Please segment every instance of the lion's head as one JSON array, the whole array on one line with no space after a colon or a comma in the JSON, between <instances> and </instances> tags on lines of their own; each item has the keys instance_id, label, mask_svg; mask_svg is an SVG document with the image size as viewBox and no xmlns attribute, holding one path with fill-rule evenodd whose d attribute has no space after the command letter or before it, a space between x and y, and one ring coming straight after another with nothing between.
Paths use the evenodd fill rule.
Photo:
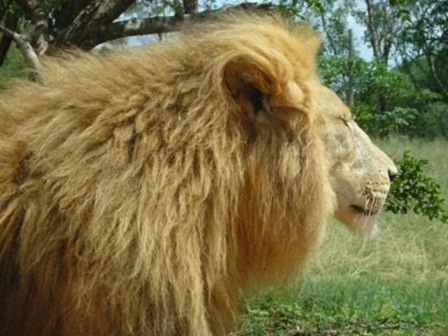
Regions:
<instances>
[{"instance_id":1,"label":"lion's head","mask_svg":"<svg viewBox=\"0 0 448 336\"><path fill-rule=\"evenodd\" d=\"M385 202L390 186L391 179L397 174L397 169L392 161L387 155L371 142L369 138L357 124L354 120L348 108L333 91L319 85L316 89L316 105L322 109L326 121L323 136L326 149L326 154L330 167L330 182L336 195L337 205L335 217L344 223L352 231L359 234L371 234L375 232L378 215Z\"/></svg>"}]
</instances>

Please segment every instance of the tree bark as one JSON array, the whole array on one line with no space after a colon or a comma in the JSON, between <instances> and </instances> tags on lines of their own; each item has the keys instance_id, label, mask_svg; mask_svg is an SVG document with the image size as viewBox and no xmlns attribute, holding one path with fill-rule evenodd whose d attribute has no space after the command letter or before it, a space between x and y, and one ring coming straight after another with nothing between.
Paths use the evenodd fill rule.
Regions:
<instances>
[{"instance_id":1,"label":"tree bark","mask_svg":"<svg viewBox=\"0 0 448 336\"><path fill-rule=\"evenodd\" d=\"M428 43L428 40L423 31L420 31L420 38L422 42L423 47L423 51L426 61L428 65L430 75L439 89L445 101L448 101L448 91L447 89L440 79L438 75L438 72L434 63L433 56L433 50Z\"/></svg>"},{"instance_id":2,"label":"tree bark","mask_svg":"<svg viewBox=\"0 0 448 336\"><path fill-rule=\"evenodd\" d=\"M89 3L78 15L63 33L58 38L56 44L59 45L75 45L83 49L89 49L93 47L97 44L95 41L95 35L103 35L115 19L120 15L136 1L134 0L94 0Z\"/></svg>"},{"instance_id":3,"label":"tree bark","mask_svg":"<svg viewBox=\"0 0 448 336\"><path fill-rule=\"evenodd\" d=\"M53 13L51 19L55 27L51 41L49 30L49 18L42 5L40 0L13 0L21 7L26 16L31 22L22 36L29 41L39 56L47 52L50 53L64 46L74 46L81 49L88 50L101 43L119 38L138 35L159 34L181 30L183 25L187 24L193 20L197 20L221 10L226 10L232 8L240 8L244 10L269 10L273 8L272 3L244 3L239 5L226 7L216 11L209 11L197 12L198 7L197 0L182 0L182 4L185 8L182 15L162 17L153 17L141 19L132 19L120 21L115 20L130 7L137 0L67 0L64 7L57 12Z\"/></svg>"},{"instance_id":4,"label":"tree bark","mask_svg":"<svg viewBox=\"0 0 448 336\"><path fill-rule=\"evenodd\" d=\"M354 91L353 64L354 53L353 46L353 38L352 29L348 29L348 44L349 42L348 51L348 69L347 73L348 79L346 97L347 102L350 107L354 107Z\"/></svg>"},{"instance_id":5,"label":"tree bark","mask_svg":"<svg viewBox=\"0 0 448 336\"><path fill-rule=\"evenodd\" d=\"M16 2L22 9L27 17L31 18L31 23L27 29L27 31L25 35L29 36L29 40L39 56L40 56L46 53L49 46L49 31L48 33L49 26L48 15L38 0L16 0Z\"/></svg>"},{"instance_id":6,"label":"tree bark","mask_svg":"<svg viewBox=\"0 0 448 336\"><path fill-rule=\"evenodd\" d=\"M184 26L190 22L198 20L216 12L217 11L207 11L185 15L181 15L154 17L139 19L132 18L128 20L116 21L112 19L120 11L116 11L114 15L109 16L107 20L100 22L98 27L93 23L89 23L97 12L100 12L99 6L100 0L95 0L90 3L78 16L72 24L58 39L56 46L67 45L74 45L84 50L88 50L99 44L119 38L140 35L160 34L178 31ZM255 4L257 3L246 3L229 8L240 8L246 10L269 10L273 8L272 3ZM108 8L106 5L103 10Z\"/></svg>"},{"instance_id":7,"label":"tree bark","mask_svg":"<svg viewBox=\"0 0 448 336\"><path fill-rule=\"evenodd\" d=\"M427 50L426 49L425 55L431 76L439 89L445 101L448 101L448 91L447 89L440 79L438 75L438 71L437 71L433 61L433 55Z\"/></svg>"},{"instance_id":8,"label":"tree bark","mask_svg":"<svg viewBox=\"0 0 448 336\"><path fill-rule=\"evenodd\" d=\"M91 39L90 44L85 44L86 48L87 49L101 43L120 38L139 35L143 35L160 34L178 31L186 24L192 20L193 18L189 16L185 16L181 17L177 16L166 16L164 17L157 17L141 19L129 19L131 20L113 22L108 28L108 29L97 35Z\"/></svg>"},{"instance_id":9,"label":"tree bark","mask_svg":"<svg viewBox=\"0 0 448 336\"><path fill-rule=\"evenodd\" d=\"M370 43L372 48L373 54L375 59L381 59L387 66L387 58L384 58L384 54L381 52L380 37L378 36L377 25L375 21L374 11L373 6L372 0L365 0L367 11L367 28L369 33ZM377 108L379 113L383 113L387 111L388 105L386 94L384 88L381 88L378 93L378 101ZM388 54L390 52L387 50L383 50Z\"/></svg>"},{"instance_id":10,"label":"tree bark","mask_svg":"<svg viewBox=\"0 0 448 336\"><path fill-rule=\"evenodd\" d=\"M330 48L333 53L333 55L337 55L338 53L338 51L332 38L330 33L328 29L326 20L325 15L322 11L320 14L320 16L321 20L323 29L327 38Z\"/></svg>"},{"instance_id":11,"label":"tree bark","mask_svg":"<svg viewBox=\"0 0 448 336\"><path fill-rule=\"evenodd\" d=\"M197 13L198 8L198 4L197 0L183 0L183 10L185 14L192 14Z\"/></svg>"},{"instance_id":12,"label":"tree bark","mask_svg":"<svg viewBox=\"0 0 448 336\"><path fill-rule=\"evenodd\" d=\"M64 5L59 11L55 13L55 26L59 29L65 29L72 23L82 10L92 2L92 0L68 0Z\"/></svg>"},{"instance_id":13,"label":"tree bark","mask_svg":"<svg viewBox=\"0 0 448 336\"><path fill-rule=\"evenodd\" d=\"M380 56L379 53L377 46L378 40L375 22L371 0L365 0L365 2L367 9L367 27L369 32L370 42L372 49L374 57L377 58Z\"/></svg>"}]
</instances>

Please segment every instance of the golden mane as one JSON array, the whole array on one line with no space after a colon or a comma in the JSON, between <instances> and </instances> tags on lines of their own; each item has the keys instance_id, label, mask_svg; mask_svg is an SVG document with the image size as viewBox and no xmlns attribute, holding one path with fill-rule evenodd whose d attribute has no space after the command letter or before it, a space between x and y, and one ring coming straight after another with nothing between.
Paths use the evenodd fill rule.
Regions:
<instances>
[{"instance_id":1,"label":"golden mane","mask_svg":"<svg viewBox=\"0 0 448 336\"><path fill-rule=\"evenodd\" d=\"M0 97L0 328L0 335L222 335L228 332L236 316L240 291L256 283L274 283L296 273L319 237L325 219L332 209L333 195L329 187L327 166L320 137L320 114L313 109L310 83L317 81L314 60L320 41L311 30L288 24L279 18L233 13L213 23L202 24L166 42L108 55L76 54L47 62L44 73L48 88L23 81ZM260 119L256 112L259 104L265 104L265 119Z\"/></svg>"}]
</instances>

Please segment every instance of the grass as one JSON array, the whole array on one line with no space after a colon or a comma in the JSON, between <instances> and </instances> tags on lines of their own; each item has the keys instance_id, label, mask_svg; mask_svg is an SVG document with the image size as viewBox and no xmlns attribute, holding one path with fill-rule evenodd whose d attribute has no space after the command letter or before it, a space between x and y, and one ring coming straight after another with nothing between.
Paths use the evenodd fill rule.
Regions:
<instances>
[{"instance_id":1,"label":"grass","mask_svg":"<svg viewBox=\"0 0 448 336\"><path fill-rule=\"evenodd\" d=\"M20 51L15 48L11 48L10 52L9 52L4 64L0 68L0 90L5 89L8 85L8 81L15 78L19 77L23 78L29 76L29 71L26 70L26 66L25 61Z\"/></svg>"},{"instance_id":2,"label":"grass","mask_svg":"<svg viewBox=\"0 0 448 336\"><path fill-rule=\"evenodd\" d=\"M361 239L353 236L337 222L329 223L325 240L311 262L304 278L296 287L282 290L275 289L255 295L247 304L237 336L268 335L420 335L448 336L448 226L436 221L432 222L416 214L398 215L386 213L381 215L380 235L373 239ZM425 172L438 181L441 186L444 198L448 200L448 163L446 157L447 140L437 140L433 142L411 141L401 138L376 142L393 157L401 157L402 152L407 149L417 158L430 160Z\"/></svg>"}]
</instances>

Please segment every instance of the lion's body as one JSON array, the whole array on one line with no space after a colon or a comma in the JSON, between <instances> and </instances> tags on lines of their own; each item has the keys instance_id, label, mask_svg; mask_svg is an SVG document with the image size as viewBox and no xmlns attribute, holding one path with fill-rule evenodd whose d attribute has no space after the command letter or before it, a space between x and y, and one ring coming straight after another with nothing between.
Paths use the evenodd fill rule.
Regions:
<instances>
[{"instance_id":1,"label":"lion's body","mask_svg":"<svg viewBox=\"0 0 448 336\"><path fill-rule=\"evenodd\" d=\"M206 27L209 33L196 32L169 42L137 50L100 57L87 55L49 62L44 73L48 87L23 82L0 98L0 335L196 335L225 334L231 326L238 308L238 293L252 284L280 280L296 271L318 239L325 219L332 209L333 200L317 118L309 113L307 81L314 76L314 56L318 42L310 32L287 27L275 20L243 16L239 19ZM252 56L271 77L272 90L277 94L276 106L289 105L288 97L279 94L288 80L293 80L302 90L303 96L295 114L272 125L257 124L247 116L222 83L227 63Z\"/></svg>"}]
</instances>

